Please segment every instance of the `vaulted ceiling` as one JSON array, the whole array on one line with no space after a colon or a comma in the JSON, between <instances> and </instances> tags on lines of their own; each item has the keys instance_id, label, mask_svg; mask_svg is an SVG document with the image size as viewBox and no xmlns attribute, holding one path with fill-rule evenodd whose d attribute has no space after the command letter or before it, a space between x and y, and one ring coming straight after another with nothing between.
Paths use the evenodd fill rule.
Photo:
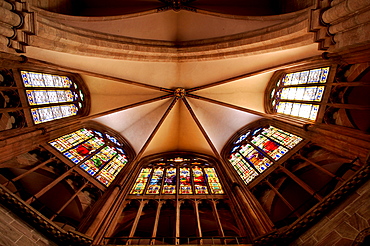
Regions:
<instances>
[{"instance_id":1,"label":"vaulted ceiling","mask_svg":"<svg viewBox=\"0 0 370 246\"><path fill-rule=\"evenodd\" d=\"M90 114L94 120L112 128L122 134L142 157L157 153L169 151L192 151L217 156L230 137L243 126L264 116L264 91L271 77L276 70L289 66L291 62L319 55L317 45L313 41L313 35L307 31L308 7L312 1L231 1L216 0L178 1L183 6L196 9L174 9L170 2L150 0L107 1L59 1L35 1L32 10L38 13L37 18L39 25L37 34L31 37L31 44L25 52L28 57L50 63L80 74L86 83L91 94L92 105ZM292 3L290 11L281 9ZM104 112L112 112L107 115L99 116ZM281 6L276 10L276 2Z\"/></svg>"}]
</instances>

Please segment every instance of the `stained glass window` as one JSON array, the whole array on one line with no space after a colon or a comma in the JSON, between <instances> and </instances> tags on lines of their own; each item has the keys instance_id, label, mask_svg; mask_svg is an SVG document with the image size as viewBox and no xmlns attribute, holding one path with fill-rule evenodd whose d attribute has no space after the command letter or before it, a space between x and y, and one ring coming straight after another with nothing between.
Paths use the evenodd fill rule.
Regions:
<instances>
[{"instance_id":1,"label":"stained glass window","mask_svg":"<svg viewBox=\"0 0 370 246\"><path fill-rule=\"evenodd\" d=\"M303 140L301 137L295 135L272 126L261 128L254 130L250 130L239 137L232 147L230 152L229 161L232 165L238 174L246 184L250 183L257 176L265 171L283 156Z\"/></svg>"},{"instance_id":2,"label":"stained glass window","mask_svg":"<svg viewBox=\"0 0 370 246\"><path fill-rule=\"evenodd\" d=\"M72 81L69 77L49 74L25 71L21 71L21 75L23 83L26 88L25 92L27 97L31 112L32 117L35 124L38 124L54 120L77 115L83 106L84 96L78 85Z\"/></svg>"},{"instance_id":3,"label":"stained glass window","mask_svg":"<svg viewBox=\"0 0 370 246\"><path fill-rule=\"evenodd\" d=\"M186 195L197 194L224 194L219 178L214 167L211 167L209 161L192 158L177 157L175 158L161 159L150 164L142 169L130 193L138 195L143 194L171 195L172 194Z\"/></svg>"},{"instance_id":4,"label":"stained glass window","mask_svg":"<svg viewBox=\"0 0 370 246\"><path fill-rule=\"evenodd\" d=\"M271 91L271 101L272 107L275 112L294 116L312 120L316 120L325 89L325 84L327 80L330 68L325 66L324 68L320 68L286 74L277 82L275 87Z\"/></svg>"},{"instance_id":5,"label":"stained glass window","mask_svg":"<svg viewBox=\"0 0 370 246\"><path fill-rule=\"evenodd\" d=\"M60 137L48 143L52 146L75 164L106 186L109 186L118 174L127 163L128 159L124 151L120 148L122 145L117 139L112 137L109 135L104 133L83 128L72 133Z\"/></svg>"}]
</instances>

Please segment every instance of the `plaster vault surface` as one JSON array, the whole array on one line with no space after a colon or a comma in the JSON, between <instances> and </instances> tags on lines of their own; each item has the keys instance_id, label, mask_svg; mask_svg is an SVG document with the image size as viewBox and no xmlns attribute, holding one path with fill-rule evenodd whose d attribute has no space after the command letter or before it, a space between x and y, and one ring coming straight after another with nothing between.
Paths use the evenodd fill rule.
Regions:
<instances>
[{"instance_id":1,"label":"plaster vault surface","mask_svg":"<svg viewBox=\"0 0 370 246\"><path fill-rule=\"evenodd\" d=\"M313 43L312 34L307 33L307 11L285 15L266 17L252 17L195 13L183 10L176 12L172 10L161 12L145 12L127 15L104 17L80 17L57 14L36 7L32 10L37 12L40 32L31 38L31 44L26 51L27 57L51 64L79 74L87 85L91 96L91 107L90 116L94 116L94 120L115 130L128 140L137 154L143 157L153 154L170 151L192 151L217 157L225 144L235 132L244 126L264 116L264 93L267 85L275 71L292 62L319 55L317 44ZM296 32L285 32L287 27L282 23L296 21ZM128 48L116 49L122 55L115 54L114 45L138 45L136 50ZM268 35L268 30L280 30L280 33L271 34L269 38L260 35ZM218 42L229 48L217 49ZM206 53L212 51L214 55L201 56L202 52ZM93 45L81 42L95 40ZM132 56L142 48L141 54ZM258 50L252 51L256 47L265 47ZM274 45L284 41L284 45ZM265 37L267 41L258 41ZM158 58L149 58L158 54ZM231 46L235 52L228 50ZM104 42L112 42L106 46Z\"/></svg>"}]
</instances>

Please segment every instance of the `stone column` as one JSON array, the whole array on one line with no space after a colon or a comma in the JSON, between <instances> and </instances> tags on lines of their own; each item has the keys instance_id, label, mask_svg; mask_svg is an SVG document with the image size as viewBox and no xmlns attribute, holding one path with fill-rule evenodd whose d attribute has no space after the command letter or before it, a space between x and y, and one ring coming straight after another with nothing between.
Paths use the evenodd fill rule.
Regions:
<instances>
[{"instance_id":1,"label":"stone column","mask_svg":"<svg viewBox=\"0 0 370 246\"><path fill-rule=\"evenodd\" d=\"M273 224L259 203L249 190L243 189L236 184L233 189L237 200L243 212L247 219L246 223L248 223L248 227L250 228L250 232L251 238L254 238L270 232L274 226Z\"/></svg>"},{"instance_id":2,"label":"stone column","mask_svg":"<svg viewBox=\"0 0 370 246\"><path fill-rule=\"evenodd\" d=\"M148 200L142 200L140 203L140 205L138 210L134 221L130 232L129 234L129 238L131 238L134 237L139 221L142 214L143 209L144 207L148 202ZM129 240L127 243L128 245L130 240L130 239Z\"/></svg>"},{"instance_id":3,"label":"stone column","mask_svg":"<svg viewBox=\"0 0 370 246\"><path fill-rule=\"evenodd\" d=\"M154 240L155 236L156 238L157 232L159 221L161 209L164 202L165 201L158 201L158 204L156 212L155 222L153 228L152 236L151 237L153 238L150 243L152 245L156 244L155 243L155 238Z\"/></svg>"},{"instance_id":4,"label":"stone column","mask_svg":"<svg viewBox=\"0 0 370 246\"><path fill-rule=\"evenodd\" d=\"M199 210L199 206L198 206L200 202L199 200L195 200L193 201L194 207L194 212L196 217L197 225L197 235L198 237L202 237L202 233L200 219ZM201 245L203 244L203 240L201 239L200 238L199 244Z\"/></svg>"}]
</instances>

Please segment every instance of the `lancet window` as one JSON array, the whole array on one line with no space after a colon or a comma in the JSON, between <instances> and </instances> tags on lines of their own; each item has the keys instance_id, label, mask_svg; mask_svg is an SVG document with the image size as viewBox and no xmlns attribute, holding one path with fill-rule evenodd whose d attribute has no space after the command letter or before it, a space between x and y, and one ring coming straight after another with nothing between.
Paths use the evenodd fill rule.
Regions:
<instances>
[{"instance_id":1,"label":"lancet window","mask_svg":"<svg viewBox=\"0 0 370 246\"><path fill-rule=\"evenodd\" d=\"M159 195L159 194L164 195L177 194L181 195L214 194L224 194L224 192L218 175L215 168L208 161L197 158L178 157L176 158L167 158L158 160L150 163L142 168L132 189L130 194L143 195L145 194L150 195L154 194Z\"/></svg>"},{"instance_id":2,"label":"lancet window","mask_svg":"<svg viewBox=\"0 0 370 246\"><path fill-rule=\"evenodd\" d=\"M265 171L304 139L298 136L270 125L270 126L253 129L248 130L237 139L233 144L228 159L238 174L246 184L250 183L252 180Z\"/></svg>"},{"instance_id":3,"label":"lancet window","mask_svg":"<svg viewBox=\"0 0 370 246\"><path fill-rule=\"evenodd\" d=\"M23 83L26 89L25 90L33 121L36 125L37 124L72 116L77 115L79 111L83 106L84 94L77 84L72 81L69 77L49 74L25 71L21 71L21 75Z\"/></svg>"},{"instance_id":4,"label":"lancet window","mask_svg":"<svg viewBox=\"0 0 370 246\"><path fill-rule=\"evenodd\" d=\"M61 153L72 162L78 166L105 186L109 186L124 167L129 162L127 155L124 150L124 145L115 137L106 132L84 128L60 137L49 142L49 144Z\"/></svg>"},{"instance_id":5,"label":"lancet window","mask_svg":"<svg viewBox=\"0 0 370 246\"><path fill-rule=\"evenodd\" d=\"M317 118L321 102L323 98L326 83L329 75L330 67L323 67L314 69L283 74L277 81L275 85L271 89L269 94L271 106L273 113L279 113L299 117L313 121Z\"/></svg>"}]
</instances>

